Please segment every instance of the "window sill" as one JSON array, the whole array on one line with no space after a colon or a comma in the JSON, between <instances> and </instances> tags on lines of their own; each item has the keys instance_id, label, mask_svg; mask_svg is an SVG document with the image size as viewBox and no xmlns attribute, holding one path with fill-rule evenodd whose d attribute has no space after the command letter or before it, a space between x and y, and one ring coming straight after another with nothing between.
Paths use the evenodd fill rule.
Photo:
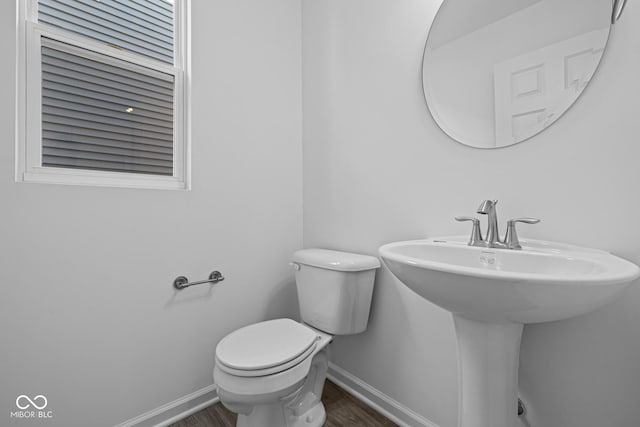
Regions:
<instances>
[{"instance_id":1,"label":"window sill","mask_svg":"<svg viewBox=\"0 0 640 427\"><path fill-rule=\"evenodd\" d=\"M34 168L30 171L24 172L21 177L17 177L18 182L49 184L80 185L85 186L112 187L169 190L190 190L189 185L185 180L175 177L146 175L126 173L106 172L85 170L50 168Z\"/></svg>"}]
</instances>

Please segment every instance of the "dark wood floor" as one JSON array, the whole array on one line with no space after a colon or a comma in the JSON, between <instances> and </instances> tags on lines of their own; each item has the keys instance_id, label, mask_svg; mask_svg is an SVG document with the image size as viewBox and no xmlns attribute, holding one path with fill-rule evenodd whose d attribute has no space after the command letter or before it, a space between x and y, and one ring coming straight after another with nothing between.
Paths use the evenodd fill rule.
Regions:
<instances>
[{"instance_id":1,"label":"dark wood floor","mask_svg":"<svg viewBox=\"0 0 640 427\"><path fill-rule=\"evenodd\" d=\"M397 425L372 409L331 382L327 380L323 392L322 400L327 413L327 419L323 427L398 427ZM235 427L236 415L225 408L219 402L168 427Z\"/></svg>"}]
</instances>

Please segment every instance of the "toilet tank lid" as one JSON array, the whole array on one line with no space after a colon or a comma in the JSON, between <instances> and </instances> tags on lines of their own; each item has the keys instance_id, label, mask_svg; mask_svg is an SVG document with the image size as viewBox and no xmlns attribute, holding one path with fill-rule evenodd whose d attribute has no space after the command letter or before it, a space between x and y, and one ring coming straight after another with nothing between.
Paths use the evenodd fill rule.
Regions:
<instances>
[{"instance_id":1,"label":"toilet tank lid","mask_svg":"<svg viewBox=\"0 0 640 427\"><path fill-rule=\"evenodd\" d=\"M292 259L294 263L302 264L331 270L344 271L360 271L380 268L380 262L377 258L372 256L352 253L325 249L310 248L308 249L302 249L294 252Z\"/></svg>"}]
</instances>

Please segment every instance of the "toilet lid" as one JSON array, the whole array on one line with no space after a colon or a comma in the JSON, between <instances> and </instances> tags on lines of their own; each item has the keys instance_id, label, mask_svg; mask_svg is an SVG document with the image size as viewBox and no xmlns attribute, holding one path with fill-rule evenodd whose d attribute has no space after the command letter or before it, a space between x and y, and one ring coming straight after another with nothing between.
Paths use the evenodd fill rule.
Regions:
<instances>
[{"instance_id":1,"label":"toilet lid","mask_svg":"<svg viewBox=\"0 0 640 427\"><path fill-rule=\"evenodd\" d=\"M262 370L279 366L287 363L309 351L316 341L317 335L313 330L290 319L276 319L250 325L237 330L228 335L220 341L216 348L216 358L218 362L232 369L247 371Z\"/></svg>"}]
</instances>

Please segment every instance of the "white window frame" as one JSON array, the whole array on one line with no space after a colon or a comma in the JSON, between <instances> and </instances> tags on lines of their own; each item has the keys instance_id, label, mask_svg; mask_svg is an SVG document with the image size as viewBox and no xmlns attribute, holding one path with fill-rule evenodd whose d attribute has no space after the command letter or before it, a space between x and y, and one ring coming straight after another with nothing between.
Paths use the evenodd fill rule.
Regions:
<instances>
[{"instance_id":1,"label":"white window frame","mask_svg":"<svg viewBox=\"0 0 640 427\"><path fill-rule=\"evenodd\" d=\"M62 29L38 23L37 0L16 0L18 12L16 110L16 182L22 182L161 189L190 189L190 155L191 149L190 134L190 0L174 0L174 65L169 64L125 51L104 43L92 40ZM140 66L175 76L174 106L173 176L49 167L42 167L42 103L41 44L42 36L69 45L73 48L83 49L130 63L133 70ZM118 60L118 67L123 64Z\"/></svg>"}]
</instances>

